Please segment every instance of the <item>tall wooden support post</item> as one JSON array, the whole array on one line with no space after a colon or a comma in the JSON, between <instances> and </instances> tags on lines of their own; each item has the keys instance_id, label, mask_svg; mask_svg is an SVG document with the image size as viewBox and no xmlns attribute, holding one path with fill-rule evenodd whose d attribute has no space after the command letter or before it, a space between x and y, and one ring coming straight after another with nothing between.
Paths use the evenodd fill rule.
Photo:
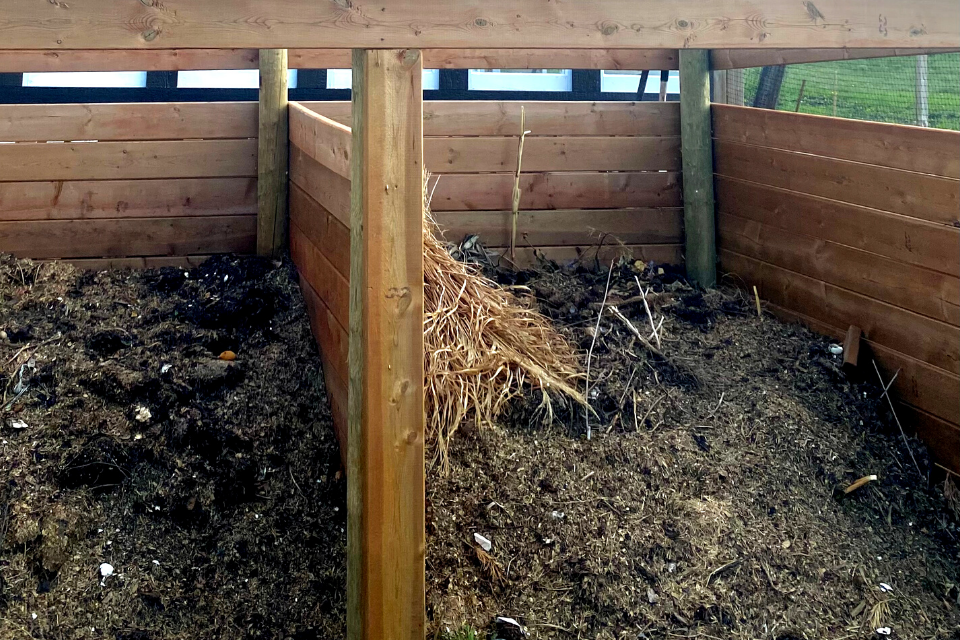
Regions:
<instances>
[{"instance_id":1,"label":"tall wooden support post","mask_svg":"<svg viewBox=\"0 0 960 640\"><path fill-rule=\"evenodd\" d=\"M709 84L709 53L705 50L692 50L680 49L680 65L681 138L685 235L685 259L688 277L703 286L708 287L716 284L716 244L713 163Z\"/></svg>"},{"instance_id":2,"label":"tall wooden support post","mask_svg":"<svg viewBox=\"0 0 960 640\"><path fill-rule=\"evenodd\" d=\"M258 174L258 222L257 251L260 256L279 257L287 243L288 191L288 57L286 49L269 49L259 51L260 67Z\"/></svg>"},{"instance_id":3,"label":"tall wooden support post","mask_svg":"<svg viewBox=\"0 0 960 640\"><path fill-rule=\"evenodd\" d=\"M348 452L348 639L353 640L423 640L425 621L424 370L423 333L423 208L422 57L417 50L355 50L353 54L353 149L352 164Z\"/></svg>"}]
</instances>

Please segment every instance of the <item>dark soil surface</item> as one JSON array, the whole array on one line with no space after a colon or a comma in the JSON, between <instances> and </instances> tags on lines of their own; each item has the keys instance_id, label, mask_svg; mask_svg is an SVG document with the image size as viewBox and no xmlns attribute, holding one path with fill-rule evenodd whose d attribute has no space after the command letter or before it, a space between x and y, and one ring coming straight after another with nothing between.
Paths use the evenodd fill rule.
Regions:
<instances>
[{"instance_id":1,"label":"dark soil surface","mask_svg":"<svg viewBox=\"0 0 960 640\"><path fill-rule=\"evenodd\" d=\"M339 464L316 349L291 267L253 259L215 258L189 273L181 270L84 273L65 265L38 265L2 257L0 265L0 382L5 388L0 431L0 638L148 640L226 638L339 638L344 636L345 484L337 475ZM235 362L217 358L225 349L237 353ZM114 574L103 579L100 564L111 564ZM21 373L26 392L14 400Z\"/></svg>"},{"instance_id":2,"label":"dark soil surface","mask_svg":"<svg viewBox=\"0 0 960 640\"><path fill-rule=\"evenodd\" d=\"M596 334L591 367L592 437L587 441L583 410L555 400L556 420L546 425L533 409L540 399L521 404L497 427L463 426L450 449L452 472L428 472L427 565L430 638L470 623L486 638L496 615L517 618L535 638L804 638L952 638L960 631L960 534L919 442L909 442L922 468L918 474L874 384L848 381L824 338L757 313L734 289L698 293L667 273L640 273L661 335L660 355L653 354L609 310L596 328L607 274L553 271L520 277L542 308L586 354ZM314 343L291 267L254 259L216 258L191 271L80 273L65 265L39 265L2 258L0 268L0 383L5 387L0 428L0 638L155 640L255 638L344 638L345 491ZM639 294L632 265L615 272L608 302L619 303ZM649 320L641 302L619 305L626 319L648 337ZM838 491L868 473L879 479L845 497ZM474 533L492 540L490 554L478 553ZM238 354L234 362L217 358L226 349ZM101 577L100 563L110 563L114 575Z\"/></svg>"}]
</instances>

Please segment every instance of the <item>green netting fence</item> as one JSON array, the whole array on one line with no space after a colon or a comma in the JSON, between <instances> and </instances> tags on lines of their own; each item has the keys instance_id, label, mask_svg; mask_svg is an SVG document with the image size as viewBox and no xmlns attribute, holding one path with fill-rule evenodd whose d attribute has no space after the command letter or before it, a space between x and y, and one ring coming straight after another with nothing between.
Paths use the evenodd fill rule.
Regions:
<instances>
[{"instance_id":1,"label":"green netting fence","mask_svg":"<svg viewBox=\"0 0 960 640\"><path fill-rule=\"evenodd\" d=\"M924 56L883 58L789 65L782 67L783 78L776 101L776 109L865 120L960 130L960 53ZM764 80L776 82L777 69L769 67L767 71L758 68L743 70L742 96L729 95L727 102L754 106L763 73L767 74ZM761 92L761 97L772 98L771 93Z\"/></svg>"}]
</instances>

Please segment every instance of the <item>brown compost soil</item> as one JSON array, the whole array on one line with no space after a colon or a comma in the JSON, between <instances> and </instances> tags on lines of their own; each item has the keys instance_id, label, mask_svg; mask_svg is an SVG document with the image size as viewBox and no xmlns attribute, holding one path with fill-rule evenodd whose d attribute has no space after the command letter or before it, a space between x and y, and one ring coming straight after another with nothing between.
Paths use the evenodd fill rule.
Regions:
<instances>
[{"instance_id":1,"label":"brown compost soil","mask_svg":"<svg viewBox=\"0 0 960 640\"><path fill-rule=\"evenodd\" d=\"M469 623L487 638L497 615L516 618L534 638L960 638L960 533L918 441L909 441L923 472L918 474L874 383L848 380L825 339L757 312L735 289L696 291L668 272L626 264L614 271L608 304L637 296L636 274L650 288L651 314L661 324L661 356L651 352L608 310L595 333L607 272L553 269L510 278L585 354L596 336L590 370L592 438L587 442L583 410L554 399L555 421L544 425L536 397L515 404L501 424L477 428L468 420L450 444L450 473L428 470L427 589L429 637L443 637ZM0 258L0 383L4 388L0 431L0 638L155 640L223 638L344 638L345 491L315 346L291 266L250 258L218 257L191 271L89 272ZM649 336L649 320L641 302L619 304L626 320ZM868 473L879 479L844 498L839 490ZM492 540L490 554L479 553L474 533ZM234 363L217 359L224 349L238 354ZM102 578L100 563L112 564L115 574Z\"/></svg>"}]
</instances>

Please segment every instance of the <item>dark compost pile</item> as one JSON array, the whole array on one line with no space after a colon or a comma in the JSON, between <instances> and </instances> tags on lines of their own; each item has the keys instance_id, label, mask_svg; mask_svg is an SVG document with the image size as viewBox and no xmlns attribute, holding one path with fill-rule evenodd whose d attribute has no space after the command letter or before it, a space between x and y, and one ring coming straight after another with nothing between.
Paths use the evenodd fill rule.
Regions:
<instances>
[{"instance_id":1,"label":"dark compost pile","mask_svg":"<svg viewBox=\"0 0 960 640\"><path fill-rule=\"evenodd\" d=\"M731 289L699 292L667 273L625 265L615 271L607 304L616 304L624 319L606 312L598 326L607 272L547 270L521 276L537 304L585 355L593 344L590 384L592 440L586 441L583 409L558 399L553 424L542 424L538 394L515 404L499 426L478 428L468 419L449 446L450 472L428 472L427 559L429 637L463 637L468 624L483 638L496 629L495 616L516 618L534 638L952 638L958 633L959 531L939 488L927 482L931 467L919 442L909 441L922 469L918 474L874 383L849 381L825 339L767 316L759 321L752 302ZM224 256L192 270L94 273L3 258L0 267L0 382L5 387L0 432L0 638L155 640L226 638L344 638L345 492L315 345L290 265ZM633 334L652 334L634 276L640 274L660 337L659 356ZM839 490L869 473L879 478L845 497ZM490 553L480 553L475 533L492 541Z\"/></svg>"}]
</instances>

